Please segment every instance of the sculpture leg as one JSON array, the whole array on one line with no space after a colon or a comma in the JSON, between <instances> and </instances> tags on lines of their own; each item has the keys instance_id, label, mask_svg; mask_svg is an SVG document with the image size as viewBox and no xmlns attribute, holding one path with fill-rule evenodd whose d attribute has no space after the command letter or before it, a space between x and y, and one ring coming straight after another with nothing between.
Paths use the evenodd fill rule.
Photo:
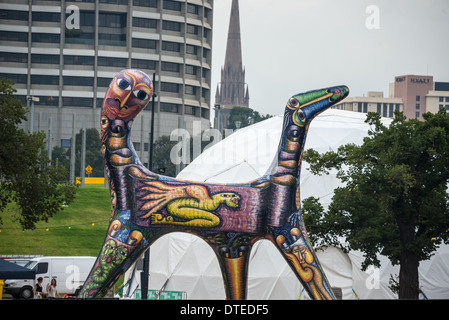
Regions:
<instances>
[{"instance_id":1,"label":"sculpture leg","mask_svg":"<svg viewBox=\"0 0 449 320\"><path fill-rule=\"evenodd\" d=\"M247 296L247 284L248 266L252 239L249 235L234 233L221 233L223 234L218 234L213 238L205 239L213 249L218 259L222 272L227 300L246 300Z\"/></svg>"},{"instance_id":2,"label":"sculpture leg","mask_svg":"<svg viewBox=\"0 0 449 320\"><path fill-rule=\"evenodd\" d=\"M284 227L278 228L272 228L273 236L270 240L274 242L311 298L317 300L334 300L335 296L318 260L310 242L306 231L302 222L302 217L295 219L296 223L287 222Z\"/></svg>"},{"instance_id":3,"label":"sculpture leg","mask_svg":"<svg viewBox=\"0 0 449 320\"><path fill-rule=\"evenodd\" d=\"M247 296L247 280L248 262L248 258L249 254L246 254L240 257L234 258L219 257L222 266L227 300L246 300Z\"/></svg>"},{"instance_id":4,"label":"sculpture leg","mask_svg":"<svg viewBox=\"0 0 449 320\"><path fill-rule=\"evenodd\" d=\"M117 281L128 269L160 235L157 230L153 230L148 228L139 228L131 223L126 219L128 215L122 212L120 216L111 221L105 240L95 263L78 296L81 298L101 298L105 296Z\"/></svg>"}]
</instances>

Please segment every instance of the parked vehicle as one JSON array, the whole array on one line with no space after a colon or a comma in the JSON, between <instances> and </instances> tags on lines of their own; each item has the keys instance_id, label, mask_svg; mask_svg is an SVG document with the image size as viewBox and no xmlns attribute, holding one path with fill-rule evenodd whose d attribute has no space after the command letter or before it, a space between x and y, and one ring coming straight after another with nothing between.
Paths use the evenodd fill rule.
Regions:
<instances>
[{"instance_id":1,"label":"parked vehicle","mask_svg":"<svg viewBox=\"0 0 449 320\"><path fill-rule=\"evenodd\" d=\"M4 293L9 293L15 298L28 299L33 298L33 289L39 277L43 278L42 286L45 293L46 286L50 283L51 279L56 279L57 283L57 290L60 295L74 295L77 290L82 286L90 271L95 263L96 257L75 256L71 257L56 256L54 257L41 257L32 259L24 266L28 268L36 271L36 276L34 280L6 280L4 286Z\"/></svg>"}]
</instances>

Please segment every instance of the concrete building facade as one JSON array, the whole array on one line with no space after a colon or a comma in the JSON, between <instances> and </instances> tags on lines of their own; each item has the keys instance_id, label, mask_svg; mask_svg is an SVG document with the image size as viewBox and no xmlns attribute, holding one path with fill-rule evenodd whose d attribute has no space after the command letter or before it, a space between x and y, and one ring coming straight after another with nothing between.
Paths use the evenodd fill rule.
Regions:
<instances>
[{"instance_id":1,"label":"concrete building facade","mask_svg":"<svg viewBox=\"0 0 449 320\"><path fill-rule=\"evenodd\" d=\"M210 128L212 38L213 16L213 0L85 0L81 1L31 0L3 0L0 4L0 77L14 81L18 97L31 107L31 97L34 97L34 123L24 123L24 129L42 130L49 134L52 146L70 147L73 118L76 114L75 129L78 133L83 126L98 129L101 104L111 79L121 70L131 68L142 70L152 78L155 73L155 139L160 136L167 135L180 126L191 131L195 123L201 123L201 129ZM152 102L134 122L133 138L137 151L142 151L144 164L148 161L147 151L149 143Z\"/></svg>"}]
</instances>

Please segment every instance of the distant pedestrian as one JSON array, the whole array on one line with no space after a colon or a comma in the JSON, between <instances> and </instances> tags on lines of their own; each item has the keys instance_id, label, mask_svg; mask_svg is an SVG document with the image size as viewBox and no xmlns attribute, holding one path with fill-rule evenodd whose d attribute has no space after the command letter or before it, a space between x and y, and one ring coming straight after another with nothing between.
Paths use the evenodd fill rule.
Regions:
<instances>
[{"instance_id":1,"label":"distant pedestrian","mask_svg":"<svg viewBox=\"0 0 449 320\"><path fill-rule=\"evenodd\" d=\"M36 299L42 299L44 297L43 294L43 290L42 286L43 278L41 277L40 276L37 280L37 282L34 288L34 295Z\"/></svg>"},{"instance_id":2,"label":"distant pedestrian","mask_svg":"<svg viewBox=\"0 0 449 320\"><path fill-rule=\"evenodd\" d=\"M56 288L57 286L56 278L55 280L54 277L51 281L51 283L47 285L46 289L48 297L53 297L51 298L59 297L59 294Z\"/></svg>"}]
</instances>

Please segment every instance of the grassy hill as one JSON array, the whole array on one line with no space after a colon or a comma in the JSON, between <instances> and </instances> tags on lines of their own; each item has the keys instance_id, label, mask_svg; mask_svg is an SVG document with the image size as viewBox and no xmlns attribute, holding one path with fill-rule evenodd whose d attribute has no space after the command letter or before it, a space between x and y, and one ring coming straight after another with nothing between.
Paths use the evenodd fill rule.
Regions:
<instances>
[{"instance_id":1,"label":"grassy hill","mask_svg":"<svg viewBox=\"0 0 449 320\"><path fill-rule=\"evenodd\" d=\"M79 256L84 255L97 256L104 239L110 216L110 206L109 190L102 185L88 185L78 189L75 201L48 221L37 223L36 229L23 231L20 225L14 218L18 213L16 204L10 204L5 211L0 213L3 223L0 234L0 255L12 255L23 254L30 255Z\"/></svg>"}]
</instances>

